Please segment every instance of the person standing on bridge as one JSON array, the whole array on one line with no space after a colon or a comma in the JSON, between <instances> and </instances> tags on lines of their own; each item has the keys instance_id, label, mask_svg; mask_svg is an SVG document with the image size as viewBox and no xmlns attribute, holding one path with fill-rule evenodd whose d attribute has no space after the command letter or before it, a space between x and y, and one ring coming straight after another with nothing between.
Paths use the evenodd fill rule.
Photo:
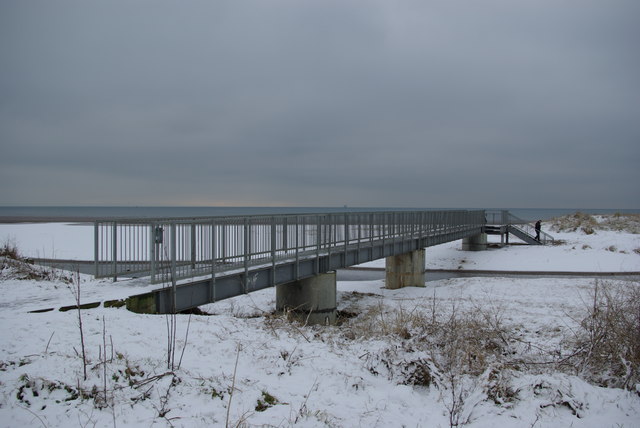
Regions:
<instances>
[{"instance_id":1,"label":"person standing on bridge","mask_svg":"<svg viewBox=\"0 0 640 428\"><path fill-rule=\"evenodd\" d=\"M535 224L535 231L536 233L535 240L540 241L541 222L541 220L538 220Z\"/></svg>"}]
</instances>

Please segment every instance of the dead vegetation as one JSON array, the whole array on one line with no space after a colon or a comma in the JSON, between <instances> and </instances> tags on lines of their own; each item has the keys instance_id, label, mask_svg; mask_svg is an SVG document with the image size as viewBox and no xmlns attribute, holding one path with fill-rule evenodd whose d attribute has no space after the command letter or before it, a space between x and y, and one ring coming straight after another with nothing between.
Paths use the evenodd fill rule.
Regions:
<instances>
[{"instance_id":1,"label":"dead vegetation","mask_svg":"<svg viewBox=\"0 0 640 428\"><path fill-rule=\"evenodd\" d=\"M468 416L466 401L472 392L480 386L486 399L505 405L516 399L515 392L509 384L509 370L504 363L512 352L512 344L516 342L511 337L510 329L502 323L502 311L496 308L487 309L463 307L460 302L453 302L447 307L433 297L429 302L407 309L403 307L391 308L382 303L370 308L343 326L343 337L365 340L377 339L387 341L388 345L378 352L367 353L363 358L366 367L372 374L384 376L401 384L419 387L436 387L440 391L449 415L450 426L458 426L467 422Z\"/></svg>"},{"instance_id":2,"label":"dead vegetation","mask_svg":"<svg viewBox=\"0 0 640 428\"><path fill-rule=\"evenodd\" d=\"M68 284L72 284L72 276L62 271L57 269L33 265L28 259L22 257L16 245L10 242L5 242L0 249L0 280L8 280L12 279L23 280L48 281L59 281Z\"/></svg>"},{"instance_id":3,"label":"dead vegetation","mask_svg":"<svg viewBox=\"0 0 640 428\"><path fill-rule=\"evenodd\" d=\"M518 389L511 380L519 374L559 373L577 376L596 385L635 391L640 385L640 284L632 282L617 282L609 283L598 281L592 287L590 300L585 303L583 312L575 320L576 328L566 330L570 336L562 338L562 347L537 345L524 341L517 335L518 327L502 322L507 317L503 309L496 307L480 307L460 301L445 304L433 298L411 308L387 306L380 301L344 323L341 333L346 340L381 340L388 344L376 352L370 352L362 357L366 368L375 376L384 376L400 384L422 387L436 387L440 392L450 417L450 427L465 424L475 403L470 402L472 396L508 408L526 392ZM563 400L549 405L567 405ZM581 407L579 402L573 408Z\"/></svg>"},{"instance_id":4,"label":"dead vegetation","mask_svg":"<svg viewBox=\"0 0 640 428\"><path fill-rule=\"evenodd\" d=\"M46 281L58 281L68 284L72 283L71 275L55 269L37 266L30 264L23 260L6 257L0 257L0 280L7 280L12 279L23 280Z\"/></svg>"},{"instance_id":5,"label":"dead vegetation","mask_svg":"<svg viewBox=\"0 0 640 428\"><path fill-rule=\"evenodd\" d=\"M14 242L6 241L0 248L0 257L16 260L20 260L20 256L16 245Z\"/></svg>"},{"instance_id":6,"label":"dead vegetation","mask_svg":"<svg viewBox=\"0 0 640 428\"><path fill-rule=\"evenodd\" d=\"M591 300L585 303L585 317L579 321L580 327L567 341L573 351L567 360L578 375L601 386L629 389L640 384L640 284L631 282L625 283L612 283L597 280L591 292Z\"/></svg>"},{"instance_id":7,"label":"dead vegetation","mask_svg":"<svg viewBox=\"0 0 640 428\"><path fill-rule=\"evenodd\" d=\"M592 215L580 212L577 212L573 214L555 218L551 220L551 230L557 232L575 232L579 231L585 234L590 234L597 233L598 230L615 231L636 234L640 234L640 214L625 214L617 213L609 215Z\"/></svg>"}]
</instances>

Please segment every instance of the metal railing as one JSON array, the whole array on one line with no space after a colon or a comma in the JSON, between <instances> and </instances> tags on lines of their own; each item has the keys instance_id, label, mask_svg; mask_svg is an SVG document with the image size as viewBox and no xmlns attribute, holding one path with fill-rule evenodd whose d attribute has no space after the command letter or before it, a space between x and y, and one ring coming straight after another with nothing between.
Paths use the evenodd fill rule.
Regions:
<instances>
[{"instance_id":1,"label":"metal railing","mask_svg":"<svg viewBox=\"0 0 640 428\"><path fill-rule=\"evenodd\" d=\"M275 265L282 261L306 259L343 251L349 248L363 248L387 241L403 241L432 236L448 236L453 233L476 230L486 224L484 211L456 211L404 211L382 212L219 217L188 219L161 219L103 220L95 222L95 276L99 278L125 276L150 276L153 283L203 276L214 276L222 272L241 270L248 272L251 267L263 265Z\"/></svg>"},{"instance_id":2,"label":"metal railing","mask_svg":"<svg viewBox=\"0 0 640 428\"><path fill-rule=\"evenodd\" d=\"M488 225L503 225L515 229L528 236L534 239L536 235L535 226L531 222L518 217L505 210L499 211L485 211L485 217ZM540 231L540 238L538 242L545 244L551 243L555 240L550 234Z\"/></svg>"},{"instance_id":3,"label":"metal railing","mask_svg":"<svg viewBox=\"0 0 640 428\"><path fill-rule=\"evenodd\" d=\"M504 210L486 210L485 215L486 225L505 225L509 223L510 212Z\"/></svg>"}]
</instances>

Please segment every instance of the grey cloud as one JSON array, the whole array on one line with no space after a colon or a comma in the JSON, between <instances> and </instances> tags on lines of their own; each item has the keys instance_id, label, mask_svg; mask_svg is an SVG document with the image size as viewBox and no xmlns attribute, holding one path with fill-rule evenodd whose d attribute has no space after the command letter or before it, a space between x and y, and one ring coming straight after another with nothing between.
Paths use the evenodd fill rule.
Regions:
<instances>
[{"instance_id":1,"label":"grey cloud","mask_svg":"<svg viewBox=\"0 0 640 428\"><path fill-rule=\"evenodd\" d=\"M640 5L634 1L550 1L428 2L403 0L398 2L325 1L223 2L80 2L30 3L11 1L0 4L0 50L5 68L0 78L1 204L82 204L88 200L108 204L237 203L250 204L409 206L549 206L637 207L640 151L640 86L638 82L640 29L633 18L640 15Z\"/></svg>"}]
</instances>

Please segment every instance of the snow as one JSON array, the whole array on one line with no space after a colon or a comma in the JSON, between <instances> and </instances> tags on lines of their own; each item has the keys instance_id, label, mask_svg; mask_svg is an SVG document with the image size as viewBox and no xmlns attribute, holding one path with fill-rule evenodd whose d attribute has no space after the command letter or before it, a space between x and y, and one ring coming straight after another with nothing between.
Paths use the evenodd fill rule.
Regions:
<instances>
[{"instance_id":1,"label":"snow","mask_svg":"<svg viewBox=\"0 0 640 428\"><path fill-rule=\"evenodd\" d=\"M18 223L14 224L0 224L0 245L15 243L19 245L21 256L37 258L47 258L73 260L93 260L94 248L94 225L83 223L78 224L60 223Z\"/></svg>"},{"instance_id":2,"label":"snow","mask_svg":"<svg viewBox=\"0 0 640 428\"><path fill-rule=\"evenodd\" d=\"M81 311L86 352L89 359L87 380L83 379L78 311L30 313L35 310L74 304L74 285L58 281L14 280L9 273L0 280L0 426L207 426L386 427L391 426L449 427L456 391L463 399L458 416L469 427L640 427L640 393L597 386L576 375L543 366L533 369L491 366L476 376L461 376L449 389L444 381L423 385L406 383L407 366L429 359L429 354L419 346L415 330L409 339L380 331L396 317L452 311L491 314L536 358L543 360L556 353L565 352L566 340L576 330L588 304L594 278L460 278L428 282L424 288L385 289L383 280L338 282L338 310L359 315L336 327L314 327L291 323L273 313L276 290L268 289L211 304L202 309L211 315L176 315L176 366L184 347L180 368L167 369L167 324L171 317L130 313L124 308L99 308ZM549 271L640 272L639 235L600 230L590 236L579 232L552 233L565 243L554 246L513 246L481 252L462 252L459 241L427 249L427 268ZM23 256L92 259L92 226L53 224L0 225L0 243L13 240ZM149 286L142 279L114 283L81 276L81 302L103 301L145 292ZM372 331L367 332L363 319L373 317ZM258 409L271 395L275 400ZM630 284L624 281L606 280L612 284ZM84 399L77 396L80 389L87 395ZM368 266L384 266L379 260Z\"/></svg>"},{"instance_id":3,"label":"snow","mask_svg":"<svg viewBox=\"0 0 640 428\"><path fill-rule=\"evenodd\" d=\"M427 269L433 269L519 271L593 272L640 272L640 259L636 250L640 250L640 235L636 235L613 231L600 231L591 235L580 233L552 233L554 239L563 244L543 246L516 245L473 253L460 251L460 241L452 242L427 249L426 262ZM384 267L384 260L377 260L363 265L370 267ZM498 244L501 239L497 236L489 236L489 242ZM510 243L522 243L518 239L511 237Z\"/></svg>"}]
</instances>

